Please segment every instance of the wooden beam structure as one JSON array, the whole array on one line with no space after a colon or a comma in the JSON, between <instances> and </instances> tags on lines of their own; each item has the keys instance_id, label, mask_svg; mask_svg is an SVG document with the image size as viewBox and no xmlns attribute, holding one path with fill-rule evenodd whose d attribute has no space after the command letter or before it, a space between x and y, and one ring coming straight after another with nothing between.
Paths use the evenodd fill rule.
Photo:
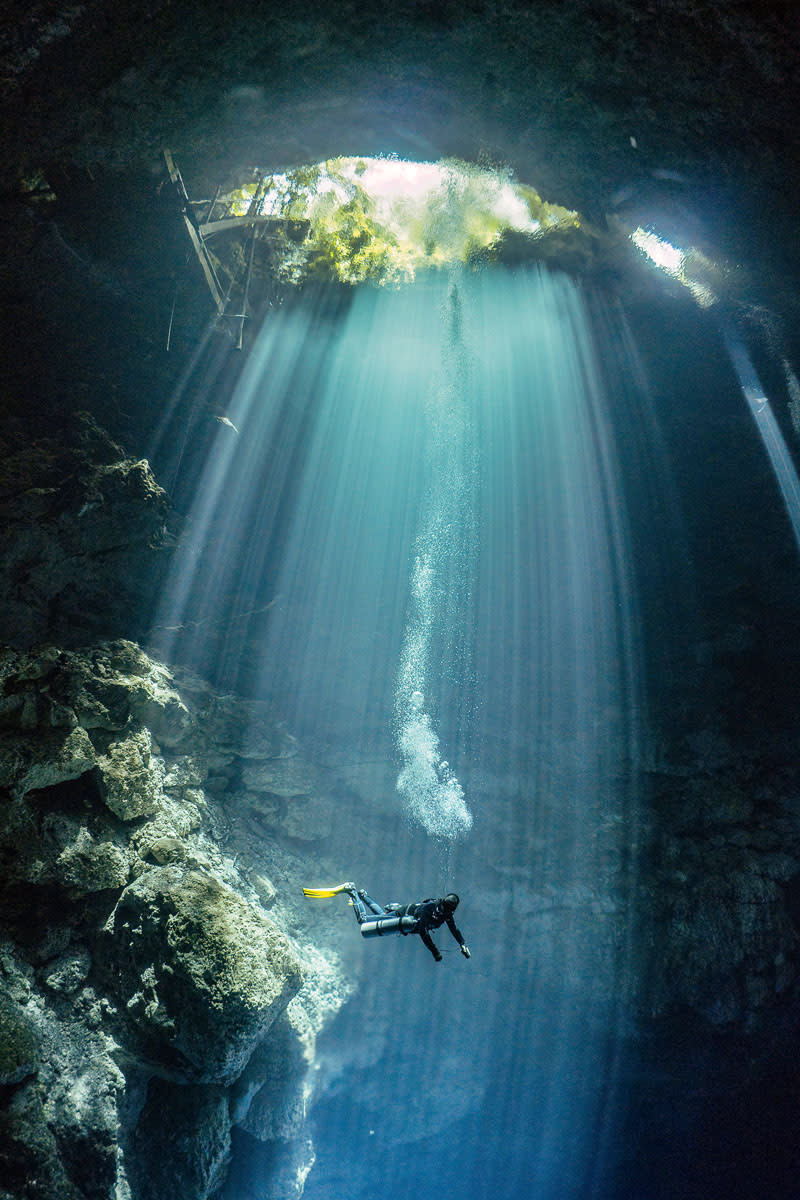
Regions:
<instances>
[{"instance_id":1,"label":"wooden beam structure","mask_svg":"<svg viewBox=\"0 0 800 1200\"><path fill-rule=\"evenodd\" d=\"M170 177L177 189L182 202L182 213L185 224L219 314L224 315L227 303L222 291L213 264L206 248L201 227L197 224L181 174L169 150L164 149L165 160Z\"/></svg>"}]
</instances>

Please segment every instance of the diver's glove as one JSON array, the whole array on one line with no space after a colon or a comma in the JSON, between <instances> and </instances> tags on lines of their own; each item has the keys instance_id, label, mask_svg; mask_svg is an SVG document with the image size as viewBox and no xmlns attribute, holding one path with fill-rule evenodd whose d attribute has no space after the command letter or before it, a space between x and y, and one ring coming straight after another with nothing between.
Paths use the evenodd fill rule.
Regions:
<instances>
[{"instance_id":1,"label":"diver's glove","mask_svg":"<svg viewBox=\"0 0 800 1200\"><path fill-rule=\"evenodd\" d=\"M471 957L469 948L463 943L460 947L463 956L468 959Z\"/></svg>"}]
</instances>

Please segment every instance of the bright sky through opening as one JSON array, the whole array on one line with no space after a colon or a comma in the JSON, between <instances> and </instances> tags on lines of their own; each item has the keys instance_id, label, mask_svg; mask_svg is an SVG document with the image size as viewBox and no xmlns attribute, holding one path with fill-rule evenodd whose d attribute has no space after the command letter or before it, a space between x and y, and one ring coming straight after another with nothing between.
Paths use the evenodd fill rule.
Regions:
<instances>
[{"instance_id":1,"label":"bright sky through opening","mask_svg":"<svg viewBox=\"0 0 800 1200\"><path fill-rule=\"evenodd\" d=\"M220 202L230 216L272 216L310 223L306 243L339 268L338 275L346 283L368 278L386 283L412 280L419 270L464 262L495 244L508 232L539 239L553 228L579 225L578 213L542 200L533 188L517 183L508 170L486 170L461 161L409 162L393 158L340 158L274 175L256 168L247 183L222 197Z\"/></svg>"}]
</instances>

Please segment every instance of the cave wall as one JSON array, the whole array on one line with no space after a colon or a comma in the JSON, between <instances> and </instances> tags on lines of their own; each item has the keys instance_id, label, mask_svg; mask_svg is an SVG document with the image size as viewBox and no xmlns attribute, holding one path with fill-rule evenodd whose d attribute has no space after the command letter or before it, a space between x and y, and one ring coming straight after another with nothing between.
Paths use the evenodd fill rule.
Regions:
<instances>
[{"instance_id":1,"label":"cave wall","mask_svg":"<svg viewBox=\"0 0 800 1200\"><path fill-rule=\"evenodd\" d=\"M303 1127L306 1081L318 1032L352 989L324 920L311 941L296 921L302 860L295 848L320 836L308 818L313 772L265 706L216 695L199 679L187 677L182 684L130 640L102 641L101 630L137 628L164 546L164 497L145 463L116 457L117 448L84 417L77 420L73 444L30 443L6 459L4 515L11 537L4 601L8 632L19 648L3 648L0 710L0 794L2 798L2 1116L0 1150L4 1196L163 1196L165 1190L196 1199L219 1191L229 1164L232 1126L267 1145L285 1173L274 1195L291 1195L313 1155ZM269 830L272 859L266 866L264 831ZM46 629L64 641L43 645Z\"/></svg>"},{"instance_id":2,"label":"cave wall","mask_svg":"<svg viewBox=\"0 0 800 1200\"><path fill-rule=\"evenodd\" d=\"M71 652L52 647L4 653L2 756L3 805L3 1119L0 1143L4 1183L14 1196L162 1196L168 1179L170 1191L193 1198L216 1192L226 1176L233 1124L295 1156L297 1169L306 1150L302 1140L303 1090L317 1031L348 993L338 956L318 930L313 947L284 933L300 885L277 889L265 873L259 835L267 793L248 791L260 769L274 782L293 773L291 792L297 789L296 747L236 700L220 700L195 680L186 705L169 674L132 643L118 640ZM243 721L262 730L261 754L251 747L246 765L239 758L238 729ZM253 798L249 832L232 839L229 802L235 786L237 825L248 823L247 794Z\"/></svg>"},{"instance_id":3,"label":"cave wall","mask_svg":"<svg viewBox=\"0 0 800 1200\"><path fill-rule=\"evenodd\" d=\"M187 1197L324 1195L341 1186L366 1199L375 1187L373 1168L342 1158L335 1136L342 1112L379 1110L383 1073L399 1064L412 1075L429 997L452 985L420 974L433 964L386 957L365 974L365 955L388 947L362 946L343 907L308 909L300 885L337 879L344 866L371 884L384 849L405 836L396 811L392 762L366 761L313 739L301 747L270 705L222 694L178 666L164 667L133 640L152 604L177 529L148 464L129 459L86 415L78 415L57 441L7 440L5 515L10 536L3 606L17 644L4 650L2 696L4 1118L0 1148L14 1196L161 1196L167 1184ZM677 1141L684 1149L702 1128L715 1153L759 1087L784 1125L748 1133L755 1159L771 1136L788 1146L786 1047L798 1025L800 830L793 756L791 535L779 506L765 505L733 558L724 537L706 566L706 620L671 643L653 699L638 787L642 800L633 858L621 865L615 829L626 816L600 795L587 834L605 871L565 882L525 813L535 802L545 826L559 829L560 790L544 798L530 747L498 739L492 768L463 775L479 819L460 869L482 880L481 902L466 903L464 923L483 966L457 985L466 1012L482 1011L488 977L510 981L536 969L536 989L558 1001L565 953L578 1005L590 984L622 1031L625 1169L647 1195ZM431 1121L449 1147L480 1131L492 1066L511 1072L526 1043L504 1049L486 1025L480 1067L470 1037L442 1047L437 1087L381 1126L372 1143L401 1176L409 1161L457 1187L462 1164L431 1137ZM725 471L735 480L753 471L744 418L725 453ZM699 548L719 530L716 505L694 508L688 545ZM772 1168L775 1195L787 1195L791 1156ZM380 873L387 897L407 882L390 862ZM682 1158L683 1188L704 1161L700 1148ZM705 488L705 461L696 460L685 487ZM774 623L775 582L785 578L779 604L789 623ZM442 1114L436 1088L457 1095ZM697 1188L721 1186L713 1170ZM669 408L669 374L658 376ZM677 413L672 437L686 439ZM775 637L785 639L777 671ZM712 351L701 339L698 362Z\"/></svg>"}]
</instances>

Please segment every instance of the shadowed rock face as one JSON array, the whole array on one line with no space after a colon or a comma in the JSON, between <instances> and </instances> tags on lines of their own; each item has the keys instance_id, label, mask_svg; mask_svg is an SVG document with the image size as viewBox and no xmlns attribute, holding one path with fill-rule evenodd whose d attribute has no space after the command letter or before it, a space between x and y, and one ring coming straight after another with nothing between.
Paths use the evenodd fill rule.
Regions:
<instances>
[{"instance_id":1,"label":"shadowed rock face","mask_svg":"<svg viewBox=\"0 0 800 1200\"><path fill-rule=\"evenodd\" d=\"M3 51L8 163L65 161L116 168L155 159L165 143L205 164L241 164L265 153L276 166L319 160L337 153L397 152L410 158L454 154L473 160L481 149L511 160L519 168L582 196L630 171L757 159L764 174L793 172L775 159L798 153L790 128L797 83L792 77L798 38L785 3L725 8L698 0L643 6L630 0L528 4L397 3L388 11L375 4L237 4L233 10L175 1L148 6L122 3L110 21L101 4L88 3L68 12L56 3L41 3L9 20ZM44 70L52 81L49 90L37 84Z\"/></svg>"},{"instance_id":2,"label":"shadowed rock face","mask_svg":"<svg viewBox=\"0 0 800 1200\"><path fill-rule=\"evenodd\" d=\"M211 197L227 172L257 163L273 170L342 154L390 154L426 160L450 155L507 165L548 199L578 210L599 227L621 206L648 219L662 209L684 226L699 227L735 260L755 265L793 314L796 272L781 248L795 236L794 180L800 173L800 150L794 117L798 101L797 34L785 3L727 6L696 0L642 6L634 0L447 3L272 5L249 0L225 10L211 3L173 0L149 5L115 4L113 21L103 4L12 6L0 57L5 104L0 126L0 172L6 219L15 232L0 270L8 297L6 344L18 346L22 363L38 355L41 375L57 390L67 361L94 375L88 401L119 421L129 445L142 445L164 411L156 393L169 386L170 368L157 359L166 337L176 274L182 274L187 246L177 206L166 184L162 147L173 149L193 197ZM63 335L63 363L42 355L42 321L62 328L68 310L82 312L82 349ZM117 362L96 375L86 359L100 356L112 341ZM189 289L201 303L199 321L210 312L199 270ZM117 309L121 318L109 340L108 316ZM174 331L176 348L185 346L180 321Z\"/></svg>"},{"instance_id":3,"label":"shadowed rock face","mask_svg":"<svg viewBox=\"0 0 800 1200\"><path fill-rule=\"evenodd\" d=\"M158 1200L167 1194L187 1200L214 1194L225 1180L230 1154L230 1119L228 1094L223 1087L178 1087L164 1080L155 1080L149 1090L148 1098L137 1125L135 1141L142 1167L134 1176L137 1193L145 1200ZM165 1113L169 1113L169 1129L165 1128Z\"/></svg>"},{"instance_id":4,"label":"shadowed rock face","mask_svg":"<svg viewBox=\"0 0 800 1200\"><path fill-rule=\"evenodd\" d=\"M28 646L49 637L71 646L92 637L142 632L150 602L156 593L161 564L166 565L168 499L145 461L130 460L86 414L75 418L72 430L32 442L21 426L7 426L0 442L0 521L14 536L3 539L0 555L5 642Z\"/></svg>"}]
</instances>

